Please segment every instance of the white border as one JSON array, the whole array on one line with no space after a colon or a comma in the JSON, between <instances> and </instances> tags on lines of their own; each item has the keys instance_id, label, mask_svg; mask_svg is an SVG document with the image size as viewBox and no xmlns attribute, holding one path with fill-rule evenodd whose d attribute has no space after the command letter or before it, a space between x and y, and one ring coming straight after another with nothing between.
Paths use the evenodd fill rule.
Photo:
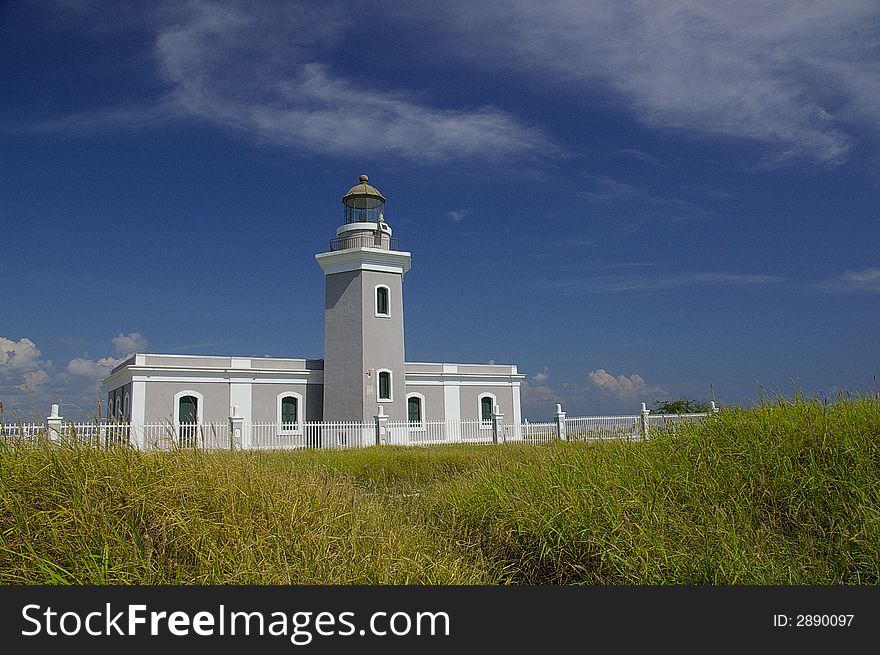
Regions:
<instances>
[{"instance_id":1,"label":"white border","mask_svg":"<svg viewBox=\"0 0 880 655\"><path fill-rule=\"evenodd\" d=\"M402 251L391 251L373 248L359 248L347 250L319 253L315 255L316 261L326 275L357 270L367 270L400 274L404 274L411 268L411 253Z\"/></svg>"},{"instance_id":2,"label":"white border","mask_svg":"<svg viewBox=\"0 0 880 655\"><path fill-rule=\"evenodd\" d=\"M377 284L374 288L374 316L378 318L391 318L391 290L389 286L385 284ZM380 313L378 303L378 292L380 288L384 288L387 291L386 304L388 310L387 313Z\"/></svg>"},{"instance_id":3,"label":"white border","mask_svg":"<svg viewBox=\"0 0 880 655\"><path fill-rule=\"evenodd\" d=\"M424 431L425 429L427 409L426 400L424 395L418 392L410 392L406 394L406 420L411 430L419 430ZM414 423L409 420L409 414L408 410L410 398L417 398L420 402L420 420L418 423Z\"/></svg>"},{"instance_id":4,"label":"white border","mask_svg":"<svg viewBox=\"0 0 880 655\"><path fill-rule=\"evenodd\" d=\"M238 416L242 417L249 424L252 420L253 389L252 380L245 381L235 378L229 378L229 391L230 417L232 414L232 406L238 406Z\"/></svg>"},{"instance_id":5,"label":"white border","mask_svg":"<svg viewBox=\"0 0 880 655\"><path fill-rule=\"evenodd\" d=\"M494 408L497 403L497 398L493 393L483 392L477 395L477 418L483 427L490 426L492 423L491 418L487 421L482 418L481 403L482 399L488 397L492 399L492 408L491 413L494 414Z\"/></svg>"},{"instance_id":6,"label":"white border","mask_svg":"<svg viewBox=\"0 0 880 655\"><path fill-rule=\"evenodd\" d=\"M304 415L305 407L302 394L291 391L285 391L280 393L276 397L276 414L278 429L280 434L298 434L302 433L302 426L304 419ZM282 400L289 397L295 398L297 402L297 420L293 430L282 430Z\"/></svg>"},{"instance_id":7,"label":"white border","mask_svg":"<svg viewBox=\"0 0 880 655\"><path fill-rule=\"evenodd\" d=\"M377 402L393 402L393 372L389 369L383 369L376 369L376 394ZM379 396L381 387L380 380L380 376L382 372L387 372L389 376L389 398L382 398Z\"/></svg>"},{"instance_id":8,"label":"white border","mask_svg":"<svg viewBox=\"0 0 880 655\"><path fill-rule=\"evenodd\" d=\"M132 392L134 399L132 410L132 423L138 426L142 426L145 422L146 388L146 383L142 381L132 381Z\"/></svg>"},{"instance_id":9,"label":"white border","mask_svg":"<svg viewBox=\"0 0 880 655\"><path fill-rule=\"evenodd\" d=\"M183 390L175 394L173 400L174 424L176 429L180 427L179 404L179 400L185 396L192 396L197 399L196 418L196 423L200 424L204 415L204 401L202 393L192 390Z\"/></svg>"}]
</instances>

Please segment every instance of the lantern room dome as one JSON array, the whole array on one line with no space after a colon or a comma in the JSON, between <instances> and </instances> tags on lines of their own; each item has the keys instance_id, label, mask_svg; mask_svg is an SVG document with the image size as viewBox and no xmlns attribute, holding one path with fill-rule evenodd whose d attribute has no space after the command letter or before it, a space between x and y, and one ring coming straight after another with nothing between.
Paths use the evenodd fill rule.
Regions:
<instances>
[{"instance_id":1,"label":"lantern room dome","mask_svg":"<svg viewBox=\"0 0 880 655\"><path fill-rule=\"evenodd\" d=\"M359 176L359 182L355 185L351 187L343 197L342 201L347 204L347 200L359 197L369 197L376 198L385 203L386 199L380 191L368 183L368 177L365 173Z\"/></svg>"},{"instance_id":2,"label":"lantern room dome","mask_svg":"<svg viewBox=\"0 0 880 655\"><path fill-rule=\"evenodd\" d=\"M357 184L351 187L343 197L342 202L345 206L345 223L362 222L382 222L384 218L384 204L386 199L379 190L369 184L367 174L361 174Z\"/></svg>"}]
</instances>

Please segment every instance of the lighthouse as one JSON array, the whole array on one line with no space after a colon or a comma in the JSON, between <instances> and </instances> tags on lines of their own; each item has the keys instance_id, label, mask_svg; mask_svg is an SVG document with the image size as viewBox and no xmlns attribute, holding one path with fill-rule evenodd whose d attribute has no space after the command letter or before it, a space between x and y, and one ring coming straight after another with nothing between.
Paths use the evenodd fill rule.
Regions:
<instances>
[{"instance_id":1,"label":"lighthouse","mask_svg":"<svg viewBox=\"0 0 880 655\"><path fill-rule=\"evenodd\" d=\"M381 442L383 432L394 443L431 443L492 440L500 420L512 420L510 438L517 438L521 416L520 388L524 377L514 364L405 361L403 278L411 266L411 254L400 249L385 215L386 197L363 175L342 197L342 218L325 251L314 255L325 276L324 358L136 353L114 368L106 380L108 404L136 427L156 423L164 435L168 420L181 427L196 421L207 424L227 424L235 442L244 448L280 448L310 446L353 446ZM187 428L177 428L176 433L183 441Z\"/></svg>"},{"instance_id":2,"label":"lighthouse","mask_svg":"<svg viewBox=\"0 0 880 655\"><path fill-rule=\"evenodd\" d=\"M411 253L400 250L385 217L386 198L370 183L367 175L361 175L358 182L342 196L343 222L336 230L336 237L330 240L328 250L314 255L325 276L323 421L369 421L382 412L392 420L407 420L407 408L405 371L403 277L411 265Z\"/></svg>"}]
</instances>

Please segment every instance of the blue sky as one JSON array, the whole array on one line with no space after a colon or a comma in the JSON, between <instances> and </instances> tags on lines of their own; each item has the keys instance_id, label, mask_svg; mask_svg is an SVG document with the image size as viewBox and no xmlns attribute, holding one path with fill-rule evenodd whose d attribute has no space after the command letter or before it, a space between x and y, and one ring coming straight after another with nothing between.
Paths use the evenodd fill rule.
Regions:
<instances>
[{"instance_id":1,"label":"blue sky","mask_svg":"<svg viewBox=\"0 0 880 655\"><path fill-rule=\"evenodd\" d=\"M525 375L524 414L533 419L549 418L559 401L570 415L635 411L641 402L690 397L751 405L763 390L826 395L877 390L880 365L880 5L874 0L781 1L555 2L81 2L6 2L0 8L0 219L3 235L0 317L0 398L8 416L45 416L54 401L71 417L92 411L108 368L130 352L322 357L323 276L314 259L342 221L341 195L365 172L388 199L385 217L414 261L405 283L407 360L516 363Z\"/></svg>"}]
</instances>

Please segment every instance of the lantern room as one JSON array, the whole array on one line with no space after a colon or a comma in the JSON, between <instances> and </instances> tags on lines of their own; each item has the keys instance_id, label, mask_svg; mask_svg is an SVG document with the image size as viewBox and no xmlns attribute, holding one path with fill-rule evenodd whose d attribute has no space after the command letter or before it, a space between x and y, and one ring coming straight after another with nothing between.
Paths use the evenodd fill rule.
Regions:
<instances>
[{"instance_id":1,"label":"lantern room","mask_svg":"<svg viewBox=\"0 0 880 655\"><path fill-rule=\"evenodd\" d=\"M376 188L368 184L368 176L364 174L359 176L359 183L350 188L348 192L343 196L342 201L344 205L344 218L346 224L372 222L384 222L384 206L386 199Z\"/></svg>"}]
</instances>

